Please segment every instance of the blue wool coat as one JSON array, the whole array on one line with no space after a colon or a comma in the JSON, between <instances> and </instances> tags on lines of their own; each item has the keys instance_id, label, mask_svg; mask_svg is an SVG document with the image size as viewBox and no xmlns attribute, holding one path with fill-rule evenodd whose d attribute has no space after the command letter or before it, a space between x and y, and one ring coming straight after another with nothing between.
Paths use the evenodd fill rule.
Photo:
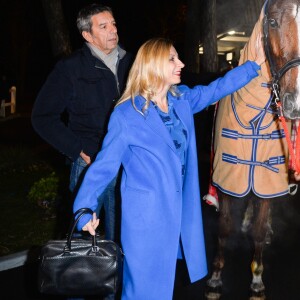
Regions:
<instances>
[{"instance_id":1,"label":"blue wool coat","mask_svg":"<svg viewBox=\"0 0 300 300\"><path fill-rule=\"evenodd\" d=\"M121 240L125 258L124 262L122 300L171 300L172 296L179 245L186 261L191 282L202 279L207 273L206 258L202 221L195 133L193 115L228 94L248 83L252 78L257 76L258 64L251 62L245 64L231 71L222 78L218 79L207 86L197 86L191 89L184 85L177 87L182 95L177 98L168 93L168 101L171 101L188 134L187 143L186 172L183 180L181 173L181 163L170 135L152 103L144 116L137 112L129 101L117 106L111 116L108 131L101 150L87 172L74 204L74 212L79 208L88 207L95 211L97 204L97 198L103 191L108 183L114 178L122 163L123 169L121 186L122 202ZM135 100L136 108L141 109L145 101L144 97L138 96ZM87 216L80 220L79 229L87 222L89 217Z\"/></svg>"}]
</instances>

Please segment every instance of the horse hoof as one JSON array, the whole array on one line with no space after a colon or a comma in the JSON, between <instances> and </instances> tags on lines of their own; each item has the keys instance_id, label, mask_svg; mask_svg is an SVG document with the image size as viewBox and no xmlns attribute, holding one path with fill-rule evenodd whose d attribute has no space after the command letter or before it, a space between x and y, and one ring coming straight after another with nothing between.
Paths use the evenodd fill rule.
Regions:
<instances>
[{"instance_id":1,"label":"horse hoof","mask_svg":"<svg viewBox=\"0 0 300 300\"><path fill-rule=\"evenodd\" d=\"M221 298L221 290L222 286L217 286L213 287L208 285L207 287L206 285L205 295L205 299L208 300L217 300Z\"/></svg>"},{"instance_id":2,"label":"horse hoof","mask_svg":"<svg viewBox=\"0 0 300 300\"><path fill-rule=\"evenodd\" d=\"M219 300L221 296L221 294L216 292L207 292L209 293L205 293L205 299L208 300Z\"/></svg>"},{"instance_id":3,"label":"horse hoof","mask_svg":"<svg viewBox=\"0 0 300 300\"><path fill-rule=\"evenodd\" d=\"M248 299L250 300L266 300L266 297L263 291L259 291L261 292L253 292L252 296Z\"/></svg>"}]
</instances>

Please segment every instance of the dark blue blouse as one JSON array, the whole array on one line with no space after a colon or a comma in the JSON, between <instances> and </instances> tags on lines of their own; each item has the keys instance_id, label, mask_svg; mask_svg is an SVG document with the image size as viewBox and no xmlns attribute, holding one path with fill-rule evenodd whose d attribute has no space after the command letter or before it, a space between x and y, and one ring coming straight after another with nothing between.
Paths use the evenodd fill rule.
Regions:
<instances>
[{"instance_id":1,"label":"dark blue blouse","mask_svg":"<svg viewBox=\"0 0 300 300\"><path fill-rule=\"evenodd\" d=\"M177 155L178 155L181 161L182 167L182 176L184 176L185 172L185 160L186 156L187 138L187 132L183 125L174 108L173 109L173 104L170 100L168 103L168 113L162 112L156 104L155 107L157 111L169 132L172 138L177 151Z\"/></svg>"}]
</instances>

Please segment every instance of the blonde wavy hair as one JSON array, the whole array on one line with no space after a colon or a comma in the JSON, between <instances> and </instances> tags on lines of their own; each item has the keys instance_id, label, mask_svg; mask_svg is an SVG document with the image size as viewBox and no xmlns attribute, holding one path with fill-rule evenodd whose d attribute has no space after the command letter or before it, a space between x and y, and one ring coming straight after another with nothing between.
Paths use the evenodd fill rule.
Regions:
<instances>
[{"instance_id":1,"label":"blonde wavy hair","mask_svg":"<svg viewBox=\"0 0 300 300\"><path fill-rule=\"evenodd\" d=\"M135 110L144 115L144 113L149 107L151 99L164 84L168 69L170 50L173 45L172 41L164 38L154 38L145 42L139 49L134 62L129 73L125 90L123 94L117 103L116 106L130 99ZM142 96L147 100L141 112L137 108L134 99L138 95ZM175 96L178 95L176 87L175 85L170 87L169 91Z\"/></svg>"}]
</instances>

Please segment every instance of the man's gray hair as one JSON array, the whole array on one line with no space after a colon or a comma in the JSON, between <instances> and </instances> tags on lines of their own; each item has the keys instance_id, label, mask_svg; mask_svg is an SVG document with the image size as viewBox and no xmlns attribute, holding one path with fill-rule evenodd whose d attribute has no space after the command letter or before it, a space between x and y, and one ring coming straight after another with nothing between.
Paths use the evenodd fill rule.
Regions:
<instances>
[{"instance_id":1,"label":"man's gray hair","mask_svg":"<svg viewBox=\"0 0 300 300\"><path fill-rule=\"evenodd\" d=\"M77 27L81 35L83 31L91 32L92 26L91 17L99 13L107 11L111 13L113 15L112 9L110 7L101 5L99 4L94 3L87 6L86 6L79 11L77 18Z\"/></svg>"}]
</instances>

